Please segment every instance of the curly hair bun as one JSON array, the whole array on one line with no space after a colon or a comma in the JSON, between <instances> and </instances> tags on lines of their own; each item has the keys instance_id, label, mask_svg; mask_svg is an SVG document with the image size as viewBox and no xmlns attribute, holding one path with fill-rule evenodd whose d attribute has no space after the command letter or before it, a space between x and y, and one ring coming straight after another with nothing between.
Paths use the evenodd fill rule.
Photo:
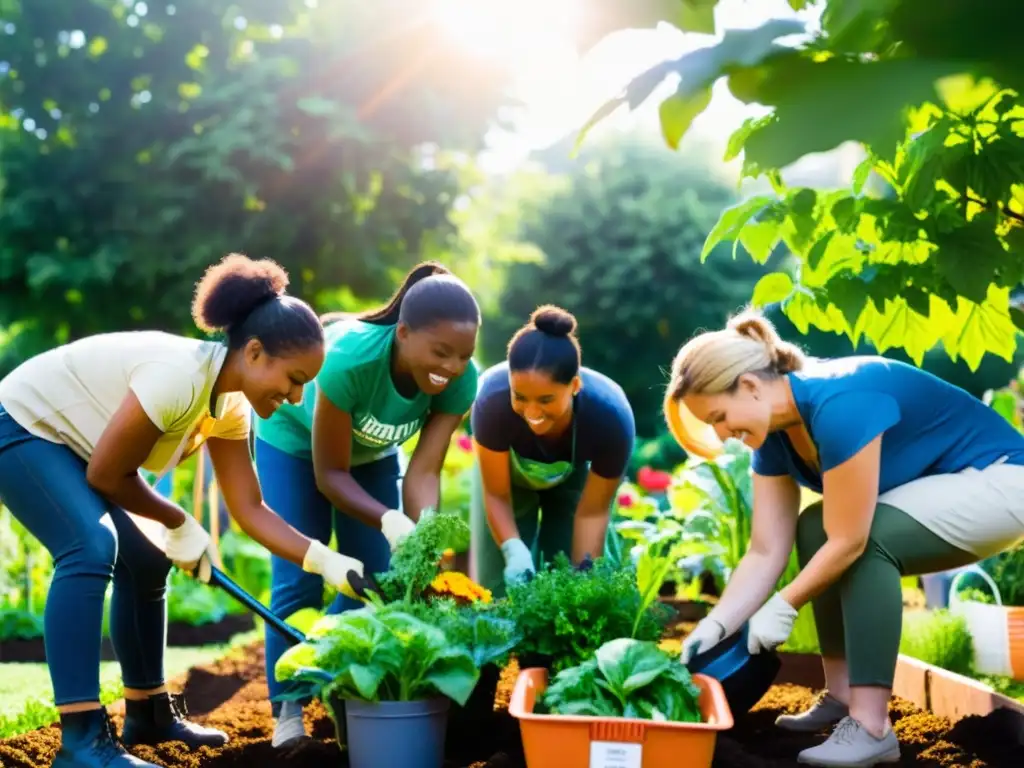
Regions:
<instances>
[{"instance_id":1,"label":"curly hair bun","mask_svg":"<svg viewBox=\"0 0 1024 768\"><path fill-rule=\"evenodd\" d=\"M531 321L535 328L545 334L557 337L567 337L574 333L577 327L577 321L573 314L559 307L552 305L545 305L535 310L531 316Z\"/></svg>"},{"instance_id":2,"label":"curly hair bun","mask_svg":"<svg viewBox=\"0 0 1024 768\"><path fill-rule=\"evenodd\" d=\"M269 259L253 260L241 254L231 253L215 265L208 268L197 286L192 307L192 315L197 326L206 333L227 329L241 322L260 304L283 294L289 283L287 272L277 263Z\"/></svg>"}]
</instances>

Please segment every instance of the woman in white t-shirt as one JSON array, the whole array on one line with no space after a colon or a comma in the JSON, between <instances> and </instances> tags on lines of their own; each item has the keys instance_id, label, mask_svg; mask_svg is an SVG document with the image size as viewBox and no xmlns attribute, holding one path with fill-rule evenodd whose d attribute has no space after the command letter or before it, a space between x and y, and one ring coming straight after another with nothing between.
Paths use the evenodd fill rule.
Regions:
<instances>
[{"instance_id":1,"label":"woman in white t-shirt","mask_svg":"<svg viewBox=\"0 0 1024 768\"><path fill-rule=\"evenodd\" d=\"M105 591L113 580L110 632L125 684L126 716L121 741L127 745L179 740L193 747L226 743L226 733L188 722L164 683L166 581L172 563L207 574L209 535L193 517L152 489L139 473L140 468L162 476L206 443L229 510L245 532L272 551L350 594L349 574L362 574L362 562L333 551L290 526L265 505L249 453L250 409L267 418L284 402L299 403L305 384L315 378L324 360L324 333L318 317L306 303L284 294L288 275L275 263L232 254L208 270L197 288L192 314L200 330L224 332L225 341L204 341L153 331L100 334L75 341L29 359L0 381L0 500L52 554L55 568L45 610L45 642L54 696L61 717L62 743L53 768L153 768L124 751L99 700L100 643ZM135 523L154 520L162 549Z\"/></svg>"}]
</instances>

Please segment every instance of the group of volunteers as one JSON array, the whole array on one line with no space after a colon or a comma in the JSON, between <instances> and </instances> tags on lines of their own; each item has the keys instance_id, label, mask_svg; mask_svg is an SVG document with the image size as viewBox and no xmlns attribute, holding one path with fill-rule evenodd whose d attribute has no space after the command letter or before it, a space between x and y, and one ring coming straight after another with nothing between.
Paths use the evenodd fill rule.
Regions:
<instances>
[{"instance_id":1,"label":"group of volunteers","mask_svg":"<svg viewBox=\"0 0 1024 768\"><path fill-rule=\"evenodd\" d=\"M429 261L414 268L384 307L363 313L318 315L308 304L287 294L288 275L276 263L233 254L209 268L196 287L192 316L207 340L153 331L114 332L83 338L29 358L0 382L0 501L53 556L54 570L45 611L45 648L63 735L56 768L153 768L125 747L178 740L193 748L226 744L227 734L188 719L181 698L168 690L164 668L167 576L173 564L204 580L218 556L203 525L143 480L140 470L161 478L205 444L229 512L244 532L272 553L271 611L283 617L322 606L325 582L339 593L328 613L361 605L349 579L386 570L392 553L427 508L439 507L441 471L454 434L468 419L476 457L471 508L471 576L500 595L563 552L576 564L601 556L615 496L627 470L635 441L634 414L621 386L583 364L574 316L555 305L539 307L508 343L506 359L481 373L474 358L482 315L470 288L442 265ZM1024 540L1024 435L970 394L916 368L876 356L815 360L780 339L767 319L748 311L686 342L673 362L663 406L669 429L686 450L711 456L730 438L741 441L753 451L754 506L751 544L717 604L682 644L682 663L742 630L753 654L784 644L800 607L813 605L828 690L809 711L777 720L783 729L832 732L822 744L799 753L800 762L831 766L867 766L899 759L899 747L887 716L901 629L900 577L963 566L1007 549ZM112 580L110 634L124 681L125 719L119 736L98 697L104 598ZM304 737L303 701L279 701L273 670L286 642L268 628L265 653L277 748ZM775 588L795 545L802 570L780 591ZM801 486L821 493L821 501L800 510ZM415 447L403 472L398 450L415 436Z\"/></svg>"}]
</instances>

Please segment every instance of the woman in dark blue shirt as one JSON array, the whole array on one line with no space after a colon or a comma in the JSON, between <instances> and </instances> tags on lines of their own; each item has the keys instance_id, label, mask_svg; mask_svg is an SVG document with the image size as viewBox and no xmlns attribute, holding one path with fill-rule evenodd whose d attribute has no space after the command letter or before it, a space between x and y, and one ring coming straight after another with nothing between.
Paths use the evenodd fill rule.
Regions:
<instances>
[{"instance_id":1,"label":"woman in dark blue shirt","mask_svg":"<svg viewBox=\"0 0 1024 768\"><path fill-rule=\"evenodd\" d=\"M493 366L482 375L470 417L478 470L475 478L471 517L472 529L471 572L477 581L500 596L510 584L530 576L538 566L534 550L547 562L563 551L577 564L588 555L595 559L602 554L611 506L627 467L635 439L634 415L623 390L608 377L582 366L574 316L558 307L545 306L535 310L529 322L514 335L508 346L507 361Z\"/></svg>"},{"instance_id":2,"label":"woman in dark blue shirt","mask_svg":"<svg viewBox=\"0 0 1024 768\"><path fill-rule=\"evenodd\" d=\"M899 760L900 749L887 715L902 629L901 576L928 573L966 565L1009 549L1024 540L1024 438L1000 415L963 390L913 366L875 355L815 360L779 338L768 320L750 312L730 321L725 329L700 335L686 344L675 358L665 404L669 424L698 426L680 441L691 446L737 438L753 449L753 509L750 544L717 605L684 641L682 660L713 647L748 621L748 649L755 654L787 640L800 607L812 603L829 693L807 712L778 718L779 727L812 733L836 724L830 739L799 754L800 763L834 766L867 766ZM795 543L801 570L793 581L774 592ZM821 494L823 499L800 512L801 486Z\"/></svg>"}]
</instances>

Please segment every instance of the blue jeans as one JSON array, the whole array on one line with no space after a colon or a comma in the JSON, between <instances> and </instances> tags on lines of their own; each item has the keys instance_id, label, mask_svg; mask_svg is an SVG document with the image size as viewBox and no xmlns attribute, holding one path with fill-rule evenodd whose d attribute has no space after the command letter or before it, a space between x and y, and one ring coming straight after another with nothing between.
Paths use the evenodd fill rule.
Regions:
<instances>
[{"instance_id":1,"label":"blue jeans","mask_svg":"<svg viewBox=\"0 0 1024 768\"><path fill-rule=\"evenodd\" d=\"M99 700L102 627L105 593L113 579L110 632L114 649L121 666L123 683L129 688L150 689L164 685L167 577L172 564L121 509L96 493L86 482L86 463L66 446L32 436L0 406L0 500L53 557L54 569L44 612L44 643L56 706Z\"/></svg>"},{"instance_id":2,"label":"blue jeans","mask_svg":"<svg viewBox=\"0 0 1024 768\"><path fill-rule=\"evenodd\" d=\"M390 562L390 547L381 532L338 510L318 491L312 462L286 453L257 438L255 453L256 467L266 504L298 531L325 544L329 542L333 525L340 553L362 560L367 574L386 571ZM273 555L270 610L283 619L304 608L323 609L324 585L321 576L303 571L300 566ZM399 462L396 454L373 462L351 468L352 476L368 494L389 508L397 509L399 505ZM269 691L272 698L287 690L287 686L274 680L274 665L289 645L273 628L265 627L265 657ZM327 609L327 613L334 614L361 606L360 602L339 594ZM272 700L272 710L275 716L279 713L280 703Z\"/></svg>"}]
</instances>

